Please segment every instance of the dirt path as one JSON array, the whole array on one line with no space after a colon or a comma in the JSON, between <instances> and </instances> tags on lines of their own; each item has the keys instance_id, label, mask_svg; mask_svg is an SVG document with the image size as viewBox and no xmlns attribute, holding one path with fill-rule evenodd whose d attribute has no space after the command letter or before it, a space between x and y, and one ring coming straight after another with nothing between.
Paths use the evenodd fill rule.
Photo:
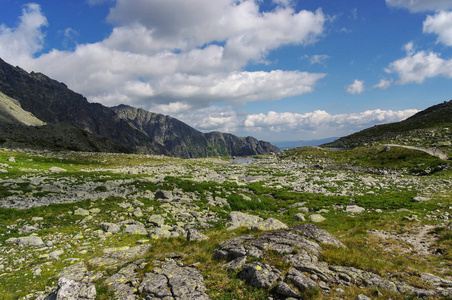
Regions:
<instances>
[{"instance_id":1,"label":"dirt path","mask_svg":"<svg viewBox=\"0 0 452 300\"><path fill-rule=\"evenodd\" d=\"M394 147L399 147L416 150L421 151L422 151L436 157L438 157L443 160L448 160L448 155L446 152L439 150L435 148L427 148L423 147L409 146L393 144L386 144L383 146Z\"/></svg>"}]
</instances>

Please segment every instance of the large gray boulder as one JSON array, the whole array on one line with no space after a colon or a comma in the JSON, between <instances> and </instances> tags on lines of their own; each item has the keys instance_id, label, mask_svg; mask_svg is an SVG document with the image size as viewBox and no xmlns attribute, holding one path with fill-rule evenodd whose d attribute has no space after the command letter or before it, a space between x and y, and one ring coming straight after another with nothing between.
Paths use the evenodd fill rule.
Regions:
<instances>
[{"instance_id":1,"label":"large gray boulder","mask_svg":"<svg viewBox=\"0 0 452 300\"><path fill-rule=\"evenodd\" d=\"M40 247L45 246L45 244L40 237L33 235L31 235L27 237L11 238L5 241L6 243L11 244L16 244L22 246L29 246Z\"/></svg>"},{"instance_id":2,"label":"large gray boulder","mask_svg":"<svg viewBox=\"0 0 452 300\"><path fill-rule=\"evenodd\" d=\"M242 227L247 227L250 229L254 226L259 226L259 225L263 220L261 217L244 213L235 211L234 211L229 214L226 223L228 227L227 230L233 230Z\"/></svg>"},{"instance_id":3,"label":"large gray boulder","mask_svg":"<svg viewBox=\"0 0 452 300\"><path fill-rule=\"evenodd\" d=\"M48 297L48 299L63 300L92 300L96 299L97 293L94 284L90 283L85 283L77 281L64 277L63 277L58 280L58 287L56 291Z\"/></svg>"},{"instance_id":4,"label":"large gray boulder","mask_svg":"<svg viewBox=\"0 0 452 300\"><path fill-rule=\"evenodd\" d=\"M273 267L269 265L258 262L253 262L255 263L245 264L242 268L242 270L239 274L240 277L246 281L251 285L255 287L262 288L268 288L272 286L276 282L280 275L280 271Z\"/></svg>"},{"instance_id":5,"label":"large gray boulder","mask_svg":"<svg viewBox=\"0 0 452 300\"><path fill-rule=\"evenodd\" d=\"M178 266L174 261L170 261L159 268L157 268L151 273L146 273L145 277L139 286L138 291L146 295L146 299L158 299L195 300L206 300L210 299L208 295L204 293L205 287L203 277L195 268Z\"/></svg>"}]
</instances>

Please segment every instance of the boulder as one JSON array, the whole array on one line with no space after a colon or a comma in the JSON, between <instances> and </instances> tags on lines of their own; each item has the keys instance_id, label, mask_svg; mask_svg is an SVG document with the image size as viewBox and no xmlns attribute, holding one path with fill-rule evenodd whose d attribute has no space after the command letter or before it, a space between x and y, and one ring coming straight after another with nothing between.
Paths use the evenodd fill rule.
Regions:
<instances>
[{"instance_id":1,"label":"boulder","mask_svg":"<svg viewBox=\"0 0 452 300\"><path fill-rule=\"evenodd\" d=\"M206 300L210 299L208 295L204 293L205 287L203 276L195 269L191 267L182 267L177 265L174 261L170 261L159 268L157 268L151 273L146 273L144 279L138 287L138 291L146 296L146 299L189 299Z\"/></svg>"},{"instance_id":2,"label":"boulder","mask_svg":"<svg viewBox=\"0 0 452 300\"><path fill-rule=\"evenodd\" d=\"M121 227L121 226L117 224L104 222L105 223L101 223L100 226L101 227L103 231L112 233L116 233L120 231Z\"/></svg>"},{"instance_id":3,"label":"boulder","mask_svg":"<svg viewBox=\"0 0 452 300\"><path fill-rule=\"evenodd\" d=\"M227 219L226 224L228 226L227 230L234 230L241 227L248 227L250 230L253 226L257 226L264 220L258 216L246 214L241 212L234 211L229 214L229 215Z\"/></svg>"},{"instance_id":4,"label":"boulder","mask_svg":"<svg viewBox=\"0 0 452 300\"><path fill-rule=\"evenodd\" d=\"M325 218L319 214L313 214L309 216L309 220L312 222L317 223L322 222L326 220L326 218Z\"/></svg>"},{"instance_id":5,"label":"boulder","mask_svg":"<svg viewBox=\"0 0 452 300\"><path fill-rule=\"evenodd\" d=\"M132 224L128 225L125 225L125 227L122 232L125 233L139 235L147 235L148 233L144 225L136 224Z\"/></svg>"},{"instance_id":6,"label":"boulder","mask_svg":"<svg viewBox=\"0 0 452 300\"><path fill-rule=\"evenodd\" d=\"M293 219L294 219L298 221L306 221L305 217L303 213L298 213L294 215Z\"/></svg>"},{"instance_id":7,"label":"boulder","mask_svg":"<svg viewBox=\"0 0 452 300\"><path fill-rule=\"evenodd\" d=\"M27 246L40 247L45 246L45 244L40 237L33 235L31 235L27 237L11 238L5 241L6 243L13 244L13 243L22 246Z\"/></svg>"},{"instance_id":8,"label":"boulder","mask_svg":"<svg viewBox=\"0 0 452 300\"><path fill-rule=\"evenodd\" d=\"M73 280L68 278L63 277L58 280L58 289L48 297L51 299L61 300L65 299L70 300L74 299L87 300L92 300L96 299L97 294L95 286L91 283L85 283Z\"/></svg>"},{"instance_id":9,"label":"boulder","mask_svg":"<svg viewBox=\"0 0 452 300\"><path fill-rule=\"evenodd\" d=\"M430 198L418 196L413 198L412 197L412 202L417 202L417 203L430 201Z\"/></svg>"},{"instance_id":10,"label":"boulder","mask_svg":"<svg viewBox=\"0 0 452 300\"><path fill-rule=\"evenodd\" d=\"M358 214L364 212L365 212L365 208L355 205L347 205L346 209L345 210L346 213L351 213Z\"/></svg>"},{"instance_id":11,"label":"boulder","mask_svg":"<svg viewBox=\"0 0 452 300\"><path fill-rule=\"evenodd\" d=\"M280 221L276 219L272 218L270 218L262 222L260 222L256 225L252 226L252 228L250 229L257 230L268 231L273 230L277 230L284 229L288 228L288 226Z\"/></svg>"},{"instance_id":12,"label":"boulder","mask_svg":"<svg viewBox=\"0 0 452 300\"><path fill-rule=\"evenodd\" d=\"M268 288L272 286L275 281L279 278L280 271L273 267L269 265L258 262L255 262L243 265L242 269L239 273L239 277L243 279L253 286L259 288Z\"/></svg>"},{"instance_id":13,"label":"boulder","mask_svg":"<svg viewBox=\"0 0 452 300\"><path fill-rule=\"evenodd\" d=\"M33 226L25 225L17 231L21 234L25 233L29 233L34 232L39 230L39 229Z\"/></svg>"},{"instance_id":14,"label":"boulder","mask_svg":"<svg viewBox=\"0 0 452 300\"><path fill-rule=\"evenodd\" d=\"M59 167L53 166L50 169L49 167L49 172L55 173L66 172L67 172L67 170Z\"/></svg>"},{"instance_id":15,"label":"boulder","mask_svg":"<svg viewBox=\"0 0 452 300\"><path fill-rule=\"evenodd\" d=\"M82 208L78 208L78 209L74 211L74 215L87 216L89 216L90 212L89 211Z\"/></svg>"},{"instance_id":16,"label":"boulder","mask_svg":"<svg viewBox=\"0 0 452 300\"><path fill-rule=\"evenodd\" d=\"M187 240L190 241L196 241L207 240L210 238L205 235L199 232L196 229L192 228L188 228L186 234L187 232Z\"/></svg>"},{"instance_id":17,"label":"boulder","mask_svg":"<svg viewBox=\"0 0 452 300\"><path fill-rule=\"evenodd\" d=\"M148 222L154 224L156 226L162 226L165 222L164 218L160 215L153 215L149 217Z\"/></svg>"}]
</instances>

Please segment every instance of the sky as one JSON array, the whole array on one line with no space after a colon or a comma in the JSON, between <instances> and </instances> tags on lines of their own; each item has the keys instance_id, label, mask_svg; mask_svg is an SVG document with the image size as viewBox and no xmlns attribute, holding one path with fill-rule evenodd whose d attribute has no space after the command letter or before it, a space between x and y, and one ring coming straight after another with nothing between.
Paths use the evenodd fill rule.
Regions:
<instances>
[{"instance_id":1,"label":"sky","mask_svg":"<svg viewBox=\"0 0 452 300\"><path fill-rule=\"evenodd\" d=\"M145 0L42 0L38 1L0 0L0 58L29 72L40 72L67 85L70 89L82 94L90 101L109 106L124 104L175 117L201 131L222 131L272 142L318 139L343 136L379 124L400 121L430 106L452 99L452 0Z\"/></svg>"}]
</instances>

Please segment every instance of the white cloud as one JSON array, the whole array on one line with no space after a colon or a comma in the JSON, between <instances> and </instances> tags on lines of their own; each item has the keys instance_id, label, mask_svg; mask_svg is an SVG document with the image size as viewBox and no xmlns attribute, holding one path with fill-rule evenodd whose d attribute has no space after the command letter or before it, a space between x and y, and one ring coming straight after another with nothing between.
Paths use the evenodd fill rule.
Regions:
<instances>
[{"instance_id":1,"label":"white cloud","mask_svg":"<svg viewBox=\"0 0 452 300\"><path fill-rule=\"evenodd\" d=\"M37 4L29 4L25 10L19 25L15 30L2 26L0 36L0 56L9 62L19 65L29 71L38 71L65 83L72 89L85 95L89 100L111 105L123 103L145 107L154 106L162 110L175 111L182 108L207 106L212 102L223 102L236 105L258 100L276 100L312 92L318 82L325 74L294 71L244 72L244 68L251 62L263 62L270 51L289 44L306 45L314 42L323 34L326 17L320 9L314 12L304 10L296 12L291 5L291 1L275 0L273 11L260 12L260 0L195 0L191 1L181 0L153 1L141 0L117 0L107 19L116 25L109 37L102 41L90 44L78 44L73 51L54 50L34 57L42 47L44 35L41 28L47 24ZM13 40L20 44L8 50ZM98 4L104 1L90 0L89 4ZM27 22L33 15L36 22ZM18 57L21 50L23 55Z\"/></svg>"},{"instance_id":2,"label":"white cloud","mask_svg":"<svg viewBox=\"0 0 452 300\"><path fill-rule=\"evenodd\" d=\"M386 0L386 5L393 7L406 8L412 12L431 11L435 11L452 9L452 2L449 0Z\"/></svg>"},{"instance_id":3,"label":"white cloud","mask_svg":"<svg viewBox=\"0 0 452 300\"><path fill-rule=\"evenodd\" d=\"M148 103L157 103L161 105L179 103L193 107L207 106L212 102L222 102L240 105L251 101L264 100L271 101L312 92L317 81L325 76L326 74L275 70L268 72L244 72L220 73L205 75L198 75L176 74L155 79L149 82L127 82L123 85L119 82L115 92L103 95L93 100L111 105L120 104L114 100L116 93L128 95L128 99L117 98L131 105L144 106Z\"/></svg>"},{"instance_id":4,"label":"white cloud","mask_svg":"<svg viewBox=\"0 0 452 300\"><path fill-rule=\"evenodd\" d=\"M448 46L452 46L452 11L446 12L447 11L442 11L432 16L429 15L423 24L423 32L437 34L438 36L437 42L440 42Z\"/></svg>"},{"instance_id":5,"label":"white cloud","mask_svg":"<svg viewBox=\"0 0 452 300\"><path fill-rule=\"evenodd\" d=\"M305 59L309 60L309 61L311 65L318 64L322 65L326 67L326 61L331 57L327 55L311 55L313 56L304 55L304 56L300 58Z\"/></svg>"},{"instance_id":6,"label":"white cloud","mask_svg":"<svg viewBox=\"0 0 452 300\"><path fill-rule=\"evenodd\" d=\"M452 60L443 60L438 53L422 51L414 52L411 47L406 47L407 51L407 56L401 59L395 61L390 64L386 71L390 73L397 73L399 77L398 84L404 84L412 82L421 83L427 78L431 78L440 76L452 78Z\"/></svg>"},{"instance_id":7,"label":"white cloud","mask_svg":"<svg viewBox=\"0 0 452 300\"><path fill-rule=\"evenodd\" d=\"M19 65L23 61L30 58L34 54L41 50L43 46L45 34L42 32L42 28L48 25L46 17L42 13L39 5L30 3L25 5L22 11L22 16L20 17L19 24L16 28L10 28L3 24L0 24L0 55L3 60Z\"/></svg>"},{"instance_id":8,"label":"white cloud","mask_svg":"<svg viewBox=\"0 0 452 300\"><path fill-rule=\"evenodd\" d=\"M353 83L346 87L346 91L350 94L359 94L363 92L364 92L365 88L364 85L364 81L356 79Z\"/></svg>"},{"instance_id":9,"label":"white cloud","mask_svg":"<svg viewBox=\"0 0 452 300\"><path fill-rule=\"evenodd\" d=\"M392 79L390 80L385 79L381 79L380 82L373 86L372 89L382 89L384 90L391 86L391 85L393 81Z\"/></svg>"},{"instance_id":10,"label":"white cloud","mask_svg":"<svg viewBox=\"0 0 452 300\"><path fill-rule=\"evenodd\" d=\"M320 138L346 135L375 125L400 121L406 119L419 111L414 109L409 109L398 111L375 109L358 113L333 115L323 110L319 110L303 114L288 112L277 112L271 111L267 113L251 114L236 111L232 106L223 107L212 106L188 112L182 112L176 115L177 118L202 131L212 131L216 130L225 132L229 132L243 136L252 135L260 139L271 139L275 140L275 133L278 133L278 140L292 140L301 139Z\"/></svg>"}]
</instances>

